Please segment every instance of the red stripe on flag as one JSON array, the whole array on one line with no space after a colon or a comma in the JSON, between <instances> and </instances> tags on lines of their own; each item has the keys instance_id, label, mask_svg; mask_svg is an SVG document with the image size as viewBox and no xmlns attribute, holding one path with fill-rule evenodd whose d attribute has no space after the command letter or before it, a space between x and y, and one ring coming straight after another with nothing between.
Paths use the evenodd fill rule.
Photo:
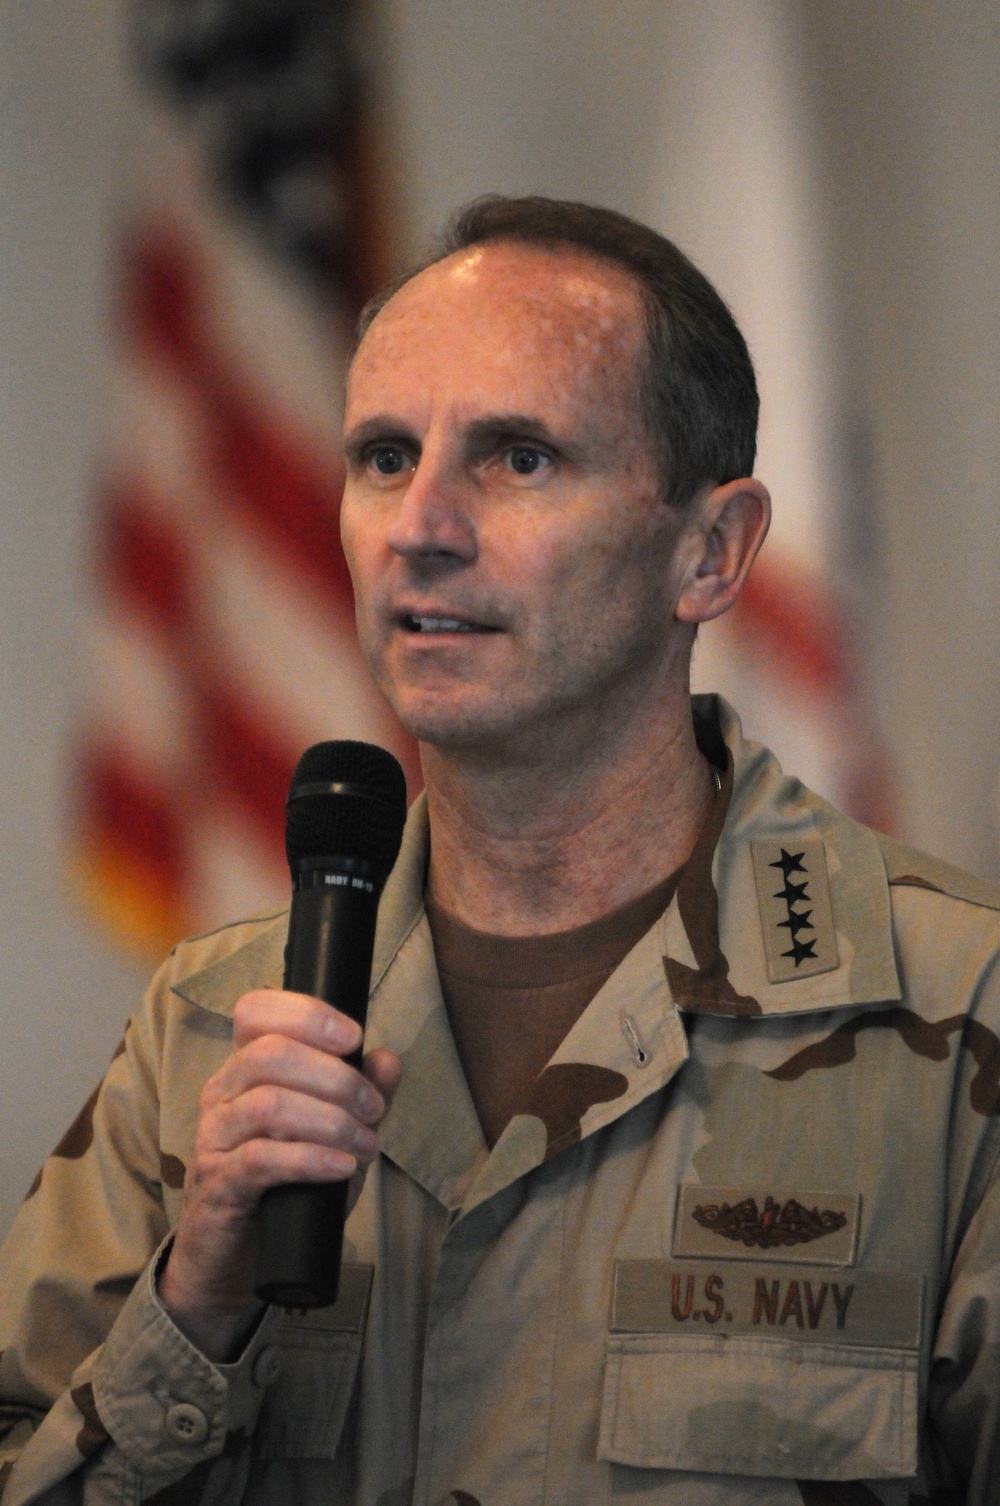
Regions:
<instances>
[{"instance_id":1,"label":"red stripe on flag","mask_svg":"<svg viewBox=\"0 0 1000 1506\"><path fill-rule=\"evenodd\" d=\"M277 853L282 852L285 800L292 773L301 749L275 731L275 714L255 704L253 686L234 679L217 642L207 634L199 618L190 558L183 538L146 493L136 486L116 490L105 519L105 545L99 559L108 595L124 602L159 638L159 652L169 655L190 695L188 733L197 742L191 768L207 801L222 799L240 813L259 840ZM123 818L130 802L106 800L102 803ZM144 803L136 796L137 809Z\"/></svg>"},{"instance_id":2,"label":"red stripe on flag","mask_svg":"<svg viewBox=\"0 0 1000 1506\"><path fill-rule=\"evenodd\" d=\"M181 538L150 502L136 488L119 491L107 514L105 548L101 559L108 593L130 605L160 636L160 648L171 656L191 694L190 733L198 742L192 767L209 803L222 797L242 812L263 842L280 850L284 802L297 754L268 733L266 716L251 709L245 690L227 687L226 669L216 645L201 630L191 588L190 561ZM169 799L157 808L159 792L132 779L121 765L103 767L89 783L87 801L102 828L141 832L140 847L173 852L180 862L180 847L169 839Z\"/></svg>"},{"instance_id":3,"label":"red stripe on flag","mask_svg":"<svg viewBox=\"0 0 1000 1506\"><path fill-rule=\"evenodd\" d=\"M147 361L165 365L195 390L197 423L201 425L207 458L222 501L237 508L345 616L353 611L353 592L339 537L339 485L331 484L308 459L301 440L288 434L258 403L247 385L235 379L211 342L207 295L193 250L178 231L158 228L134 239L127 260L125 326Z\"/></svg>"},{"instance_id":4,"label":"red stripe on flag","mask_svg":"<svg viewBox=\"0 0 1000 1506\"><path fill-rule=\"evenodd\" d=\"M749 644L767 658L772 671L790 683L830 696L848 695L853 686L852 668L837 606L820 583L788 565L759 559L747 580L733 616Z\"/></svg>"},{"instance_id":5,"label":"red stripe on flag","mask_svg":"<svg viewBox=\"0 0 1000 1506\"><path fill-rule=\"evenodd\" d=\"M203 768L211 783L211 799L225 799L248 819L258 837L280 855L284 849L285 804L292 774L301 749L293 749L273 734L263 713L253 711L247 699L208 674L200 677L199 696L204 757Z\"/></svg>"},{"instance_id":6,"label":"red stripe on flag","mask_svg":"<svg viewBox=\"0 0 1000 1506\"><path fill-rule=\"evenodd\" d=\"M78 862L84 897L104 924L127 936L143 953L160 956L190 930L193 917L188 906L186 846L182 833L182 817L159 788L154 788L123 754L105 747L84 749L81 774Z\"/></svg>"},{"instance_id":7,"label":"red stripe on flag","mask_svg":"<svg viewBox=\"0 0 1000 1506\"><path fill-rule=\"evenodd\" d=\"M153 783L132 766L123 754L107 749L89 748L82 756L81 791L85 823L90 837L99 841L111 839L116 848L130 851L149 874L154 875L163 889L179 896L182 892L187 863L183 820L173 801L161 786Z\"/></svg>"},{"instance_id":8,"label":"red stripe on flag","mask_svg":"<svg viewBox=\"0 0 1000 1506\"><path fill-rule=\"evenodd\" d=\"M188 674L197 698L196 734L202 743L198 766L209 801L224 800L245 819L257 838L277 855L284 853L285 803L295 765L304 749L287 738L284 728L260 704L255 704L251 691L244 685L229 684L222 676L218 659L211 660L194 650L188 657ZM401 733L391 750L402 764L411 798L422 788L422 775L416 743Z\"/></svg>"},{"instance_id":9,"label":"red stripe on flag","mask_svg":"<svg viewBox=\"0 0 1000 1506\"><path fill-rule=\"evenodd\" d=\"M171 634L180 634L187 630L192 618L191 591L191 564L185 545L174 527L136 487L113 489L106 504L98 565L109 593L122 599L143 616Z\"/></svg>"}]
</instances>

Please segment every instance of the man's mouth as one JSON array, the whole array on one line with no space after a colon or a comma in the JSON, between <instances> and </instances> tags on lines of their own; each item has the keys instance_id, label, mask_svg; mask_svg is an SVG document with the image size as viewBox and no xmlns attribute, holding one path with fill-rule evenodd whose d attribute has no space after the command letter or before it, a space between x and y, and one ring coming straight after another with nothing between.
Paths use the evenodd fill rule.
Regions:
<instances>
[{"instance_id":1,"label":"man's mouth","mask_svg":"<svg viewBox=\"0 0 1000 1506\"><path fill-rule=\"evenodd\" d=\"M476 622L450 617L408 614L404 614L401 619L402 626L408 632L424 634L475 633L488 633L497 631L497 629Z\"/></svg>"}]
</instances>

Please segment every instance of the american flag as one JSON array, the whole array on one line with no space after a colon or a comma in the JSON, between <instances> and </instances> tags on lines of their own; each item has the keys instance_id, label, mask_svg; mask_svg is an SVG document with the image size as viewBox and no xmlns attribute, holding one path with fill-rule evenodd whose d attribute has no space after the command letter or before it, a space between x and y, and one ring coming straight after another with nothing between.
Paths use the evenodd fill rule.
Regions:
<instances>
[{"instance_id":1,"label":"american flag","mask_svg":"<svg viewBox=\"0 0 1000 1506\"><path fill-rule=\"evenodd\" d=\"M180 936L284 900L283 805L292 766L302 747L322 738L354 735L390 746L417 785L415 752L366 677L354 636L352 594L336 530L342 472L337 440L343 367L355 314L388 268L371 103L361 67L360 0L130 0L138 174L122 229L115 309L117 389L99 495L91 626L94 681L87 694L76 762L79 866L90 903L121 934L157 953ZM780 35L732 4L675 13L679 44L664 91L662 195L649 216L691 253L733 304L760 368L765 406L760 474L775 484L776 526L738 608L702 633L694 667L699 688L723 690L790 767L861 819L889 828L895 808L883 740L866 704L863 657L833 545L845 490L825 462L837 399L830 380L821 247L803 162L801 109L789 94ZM745 58L758 81L751 113L726 119L711 107L722 81Z\"/></svg>"},{"instance_id":2,"label":"american flag","mask_svg":"<svg viewBox=\"0 0 1000 1506\"><path fill-rule=\"evenodd\" d=\"M352 591L337 532L342 473L338 442L342 374L355 315L384 272L386 257L364 77L358 63L356 6L345 0L133 0L130 12L139 170L121 230L114 310L116 369L110 436L99 487L91 632L93 681L86 694L76 765L79 865L87 897L103 918L142 948L159 951L182 935L282 901L289 885L283 855L284 802L293 765L305 745L329 737L361 737L391 747L416 781L415 751L374 689L361 662L354 631Z\"/></svg>"}]
</instances>

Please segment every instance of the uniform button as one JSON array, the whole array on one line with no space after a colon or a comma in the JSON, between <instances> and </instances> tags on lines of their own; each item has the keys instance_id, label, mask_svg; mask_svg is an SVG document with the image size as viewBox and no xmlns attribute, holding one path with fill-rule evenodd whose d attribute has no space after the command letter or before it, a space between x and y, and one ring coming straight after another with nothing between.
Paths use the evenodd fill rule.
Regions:
<instances>
[{"instance_id":1,"label":"uniform button","mask_svg":"<svg viewBox=\"0 0 1000 1506\"><path fill-rule=\"evenodd\" d=\"M266 1388L276 1381L283 1367L282 1354L276 1346L267 1346L257 1356L253 1366L252 1377L255 1384L262 1388Z\"/></svg>"},{"instance_id":2,"label":"uniform button","mask_svg":"<svg viewBox=\"0 0 1000 1506\"><path fill-rule=\"evenodd\" d=\"M208 1421L202 1410L193 1404L185 1403L177 1403L170 1407L164 1417L164 1429L170 1439L176 1443L194 1446L203 1442L209 1431Z\"/></svg>"}]
</instances>

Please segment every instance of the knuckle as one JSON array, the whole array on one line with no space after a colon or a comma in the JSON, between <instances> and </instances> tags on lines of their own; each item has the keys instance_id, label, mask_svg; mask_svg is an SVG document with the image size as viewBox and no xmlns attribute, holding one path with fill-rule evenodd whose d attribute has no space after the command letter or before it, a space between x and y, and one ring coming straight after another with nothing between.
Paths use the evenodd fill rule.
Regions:
<instances>
[{"instance_id":1,"label":"knuckle","mask_svg":"<svg viewBox=\"0 0 1000 1506\"><path fill-rule=\"evenodd\" d=\"M268 1033L257 1038L246 1047L248 1057L258 1069L262 1069L265 1073L280 1068L287 1058L288 1050L286 1038L274 1033Z\"/></svg>"},{"instance_id":2,"label":"knuckle","mask_svg":"<svg viewBox=\"0 0 1000 1506\"><path fill-rule=\"evenodd\" d=\"M346 1109L336 1105L329 1105L326 1114L326 1141L331 1147L352 1150L356 1123Z\"/></svg>"},{"instance_id":3,"label":"knuckle","mask_svg":"<svg viewBox=\"0 0 1000 1506\"><path fill-rule=\"evenodd\" d=\"M275 990L257 989L244 994L237 1002L233 1011L234 1037L238 1040L249 1040L266 1030L273 1015L275 994Z\"/></svg>"},{"instance_id":4,"label":"knuckle","mask_svg":"<svg viewBox=\"0 0 1000 1506\"><path fill-rule=\"evenodd\" d=\"M253 1139L243 1143L239 1150L237 1160L243 1179L257 1185L267 1181L271 1168L271 1156L269 1146L265 1140Z\"/></svg>"},{"instance_id":5,"label":"knuckle","mask_svg":"<svg viewBox=\"0 0 1000 1506\"><path fill-rule=\"evenodd\" d=\"M238 1000L233 1010L233 1017L234 1029L238 1031L251 1029L257 1015L258 994L256 991L244 995Z\"/></svg>"},{"instance_id":6,"label":"knuckle","mask_svg":"<svg viewBox=\"0 0 1000 1506\"><path fill-rule=\"evenodd\" d=\"M223 1067L206 1081L199 1095L199 1117L203 1118L213 1112L224 1093L223 1074L227 1068Z\"/></svg>"},{"instance_id":7,"label":"knuckle","mask_svg":"<svg viewBox=\"0 0 1000 1506\"><path fill-rule=\"evenodd\" d=\"M284 1097L282 1090L273 1084L265 1083L254 1088L245 1095L252 1124L259 1130L274 1130L279 1127L282 1116Z\"/></svg>"},{"instance_id":8,"label":"knuckle","mask_svg":"<svg viewBox=\"0 0 1000 1506\"><path fill-rule=\"evenodd\" d=\"M374 1124L381 1118L385 1110L384 1102L376 1090L364 1080L358 1080L352 1084L350 1103L352 1111L358 1119L367 1124Z\"/></svg>"},{"instance_id":9,"label":"knuckle","mask_svg":"<svg viewBox=\"0 0 1000 1506\"><path fill-rule=\"evenodd\" d=\"M189 1175L195 1175L198 1167L203 1166L213 1153L211 1148L213 1138L209 1131L209 1127L202 1123L196 1131L188 1164Z\"/></svg>"},{"instance_id":10,"label":"knuckle","mask_svg":"<svg viewBox=\"0 0 1000 1506\"><path fill-rule=\"evenodd\" d=\"M326 1034L332 1034L341 1040L353 1043L361 1040L363 1036L362 1028L354 1018L333 1006L322 1005L323 1014L318 1017L318 1021Z\"/></svg>"}]
</instances>

